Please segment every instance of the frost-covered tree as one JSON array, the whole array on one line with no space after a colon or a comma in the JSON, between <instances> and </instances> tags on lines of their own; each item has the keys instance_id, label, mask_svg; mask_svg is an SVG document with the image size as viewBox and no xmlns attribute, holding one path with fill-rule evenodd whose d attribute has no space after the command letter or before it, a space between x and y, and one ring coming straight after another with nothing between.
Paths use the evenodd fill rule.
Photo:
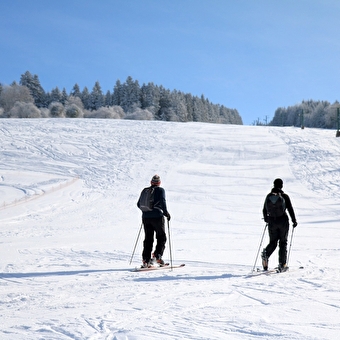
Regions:
<instances>
[{"instance_id":1,"label":"frost-covered tree","mask_svg":"<svg viewBox=\"0 0 340 340\"><path fill-rule=\"evenodd\" d=\"M188 121L193 121L193 110L194 112L193 105L193 96L189 93L190 94L185 94L185 101L186 105L187 117Z\"/></svg>"},{"instance_id":2,"label":"frost-covered tree","mask_svg":"<svg viewBox=\"0 0 340 340\"><path fill-rule=\"evenodd\" d=\"M204 107L202 102L201 99L196 96L194 96L193 99L193 121L196 122L201 122L203 121L202 117L203 115Z\"/></svg>"},{"instance_id":3,"label":"frost-covered tree","mask_svg":"<svg viewBox=\"0 0 340 340\"><path fill-rule=\"evenodd\" d=\"M16 102L33 103L34 103L34 100L31 94L29 89L26 86L18 85L15 83L10 86L4 86L1 93L0 98L0 106L3 107L4 111L5 114L9 112Z\"/></svg>"},{"instance_id":4,"label":"frost-covered tree","mask_svg":"<svg viewBox=\"0 0 340 340\"><path fill-rule=\"evenodd\" d=\"M65 106L68 106L73 104L76 105L82 110L84 109L84 106L82 102L81 98L80 98L76 96L70 95L67 99L65 103Z\"/></svg>"},{"instance_id":5,"label":"frost-covered tree","mask_svg":"<svg viewBox=\"0 0 340 340\"><path fill-rule=\"evenodd\" d=\"M42 107L46 107L46 96L45 92L40 83L40 81L37 75L33 75L28 71L27 71L22 75L21 76L20 81L20 85L25 86L29 89L32 96L34 100L35 105L39 108Z\"/></svg>"},{"instance_id":6,"label":"frost-covered tree","mask_svg":"<svg viewBox=\"0 0 340 340\"><path fill-rule=\"evenodd\" d=\"M52 102L49 106L50 116L56 118L60 118L65 117L65 113L64 106L59 102Z\"/></svg>"},{"instance_id":7,"label":"frost-covered tree","mask_svg":"<svg viewBox=\"0 0 340 340\"><path fill-rule=\"evenodd\" d=\"M81 98L81 94L79 85L76 83L73 87L70 93L70 95L74 97L78 97Z\"/></svg>"},{"instance_id":8,"label":"frost-covered tree","mask_svg":"<svg viewBox=\"0 0 340 340\"><path fill-rule=\"evenodd\" d=\"M279 108L276 110L273 118L269 125L276 126L302 126L306 127L329 128L335 128L332 125L332 120L329 115L330 113L330 103L326 101L318 101L308 100L296 105L285 108Z\"/></svg>"},{"instance_id":9,"label":"frost-covered tree","mask_svg":"<svg viewBox=\"0 0 340 340\"><path fill-rule=\"evenodd\" d=\"M153 119L153 115L152 112L151 112L146 109L142 109L136 106L130 110L132 111L126 115L125 118L125 119L134 120L151 120Z\"/></svg>"},{"instance_id":10,"label":"frost-covered tree","mask_svg":"<svg viewBox=\"0 0 340 340\"><path fill-rule=\"evenodd\" d=\"M152 112L153 116L155 116L160 109L160 92L159 87L154 85L154 83L148 83L147 85L143 84L141 88L140 95L141 108L144 109L148 109L148 111Z\"/></svg>"},{"instance_id":11,"label":"frost-covered tree","mask_svg":"<svg viewBox=\"0 0 340 340\"><path fill-rule=\"evenodd\" d=\"M123 109L119 106L112 106L110 107L102 107L97 110L92 111L88 111L84 116L85 118L89 118L108 119L120 119L124 117L125 117L125 115Z\"/></svg>"},{"instance_id":12,"label":"frost-covered tree","mask_svg":"<svg viewBox=\"0 0 340 340\"><path fill-rule=\"evenodd\" d=\"M65 88L64 87L61 93L61 103L64 105L66 103L68 96L67 92Z\"/></svg>"},{"instance_id":13,"label":"frost-covered tree","mask_svg":"<svg viewBox=\"0 0 340 340\"><path fill-rule=\"evenodd\" d=\"M122 88L122 95L120 107L121 106L125 112L133 111L133 108L137 107L141 107L140 98L140 87L138 81L133 81L132 77L129 76L126 81Z\"/></svg>"},{"instance_id":14,"label":"frost-covered tree","mask_svg":"<svg viewBox=\"0 0 340 340\"><path fill-rule=\"evenodd\" d=\"M40 111L33 103L21 102L17 101L14 105L9 112L9 117L12 118L40 118L41 116Z\"/></svg>"},{"instance_id":15,"label":"frost-covered tree","mask_svg":"<svg viewBox=\"0 0 340 340\"><path fill-rule=\"evenodd\" d=\"M112 105L118 106L122 106L121 105L123 94L123 86L120 81L121 80L117 80L113 90L112 97Z\"/></svg>"},{"instance_id":16,"label":"frost-covered tree","mask_svg":"<svg viewBox=\"0 0 340 340\"><path fill-rule=\"evenodd\" d=\"M83 112L81 108L74 104L70 104L70 105L65 106L65 116L69 118L79 118L83 116Z\"/></svg>"},{"instance_id":17,"label":"frost-covered tree","mask_svg":"<svg viewBox=\"0 0 340 340\"><path fill-rule=\"evenodd\" d=\"M168 116L168 120L172 121L187 122L188 120L188 116L186 103L185 96L179 91L174 90L171 94L170 97L170 105L171 111L170 111Z\"/></svg>"},{"instance_id":18,"label":"frost-covered tree","mask_svg":"<svg viewBox=\"0 0 340 340\"><path fill-rule=\"evenodd\" d=\"M155 116L156 120L170 120L168 119L172 116L171 103L171 91L166 89L162 86L160 86L159 91L160 96L159 101L159 109Z\"/></svg>"},{"instance_id":19,"label":"frost-covered tree","mask_svg":"<svg viewBox=\"0 0 340 340\"><path fill-rule=\"evenodd\" d=\"M104 103L105 106L108 107L112 106L113 104L111 92L108 90L105 96Z\"/></svg>"},{"instance_id":20,"label":"frost-covered tree","mask_svg":"<svg viewBox=\"0 0 340 340\"><path fill-rule=\"evenodd\" d=\"M90 92L89 105L89 109L92 110L96 110L103 106L104 104L104 97L102 92L101 87L98 81L97 81L94 86L91 93Z\"/></svg>"},{"instance_id":21,"label":"frost-covered tree","mask_svg":"<svg viewBox=\"0 0 340 340\"><path fill-rule=\"evenodd\" d=\"M88 110L89 110L90 106L90 94L88 88L85 86L81 94L81 99L85 109Z\"/></svg>"},{"instance_id":22,"label":"frost-covered tree","mask_svg":"<svg viewBox=\"0 0 340 340\"><path fill-rule=\"evenodd\" d=\"M61 103L63 99L63 97L62 93L59 89L58 87L55 87L51 92L49 96L49 101L50 103L55 102L59 102Z\"/></svg>"}]
</instances>

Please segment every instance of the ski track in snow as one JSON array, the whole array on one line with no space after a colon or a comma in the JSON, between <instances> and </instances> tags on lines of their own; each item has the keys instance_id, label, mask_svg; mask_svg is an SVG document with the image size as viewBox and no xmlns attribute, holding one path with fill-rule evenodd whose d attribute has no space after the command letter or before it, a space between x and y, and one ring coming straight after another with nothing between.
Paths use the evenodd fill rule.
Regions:
<instances>
[{"instance_id":1,"label":"ski track in snow","mask_svg":"<svg viewBox=\"0 0 340 340\"><path fill-rule=\"evenodd\" d=\"M340 163L339 153L340 139L335 139L333 130L238 126L194 123L178 123L77 119L43 119L17 120L5 119L0 123L0 220L0 339L92 339L130 340L163 339L337 339L340 329L339 267ZM299 224L294 233L290 263L291 271L279 274L250 276L264 225L261 219L262 202L276 177L284 178L284 189L291 196ZM129 264L141 221L136 202L141 190L155 173L159 173L166 192L171 215L170 230L174 263L186 263L185 268L142 273L130 272L134 267L140 265L143 234L137 244L136 253ZM270 259L270 266L276 266L276 251ZM169 258L168 243L164 258Z\"/></svg>"}]
</instances>

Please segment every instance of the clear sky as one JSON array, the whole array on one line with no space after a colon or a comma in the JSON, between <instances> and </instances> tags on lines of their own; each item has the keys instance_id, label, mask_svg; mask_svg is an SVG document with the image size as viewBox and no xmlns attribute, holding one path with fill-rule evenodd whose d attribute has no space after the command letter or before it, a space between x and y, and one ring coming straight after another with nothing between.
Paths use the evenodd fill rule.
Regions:
<instances>
[{"instance_id":1,"label":"clear sky","mask_svg":"<svg viewBox=\"0 0 340 340\"><path fill-rule=\"evenodd\" d=\"M141 84L151 82L171 90L175 89L198 96L203 94L213 103L237 109L245 124L251 124L258 119L262 122L271 120L277 108L290 106L309 99L333 102L340 99L340 0L104 0L15 0L11 1L0 1L0 47L0 83L7 84L20 80L20 76L27 71L38 75L44 90L50 91L57 86L70 92L77 82L81 90L86 86L90 91L98 80L105 95L107 90L112 91L117 79L124 83L128 75Z\"/></svg>"}]
</instances>

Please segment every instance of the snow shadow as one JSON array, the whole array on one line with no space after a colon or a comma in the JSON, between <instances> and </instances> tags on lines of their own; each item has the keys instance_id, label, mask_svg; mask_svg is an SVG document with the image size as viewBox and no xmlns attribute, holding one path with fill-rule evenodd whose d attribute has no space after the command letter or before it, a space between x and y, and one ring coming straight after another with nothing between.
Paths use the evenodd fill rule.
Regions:
<instances>
[{"instance_id":1,"label":"snow shadow","mask_svg":"<svg viewBox=\"0 0 340 340\"><path fill-rule=\"evenodd\" d=\"M156 277L138 278L134 279L134 281L138 282L142 282L163 281L185 281L190 280L199 281L224 279L228 279L240 277L244 277L244 275L235 275L231 274L227 273L229 274L216 275L196 276L187 276L189 275L183 276L168 276Z\"/></svg>"},{"instance_id":2,"label":"snow shadow","mask_svg":"<svg viewBox=\"0 0 340 340\"><path fill-rule=\"evenodd\" d=\"M119 272L123 272L128 270L126 269L103 269L99 270L83 270L65 271L43 272L21 273L0 273L0 279L12 279L29 278L40 277L61 276L69 276L87 274L100 273Z\"/></svg>"}]
</instances>

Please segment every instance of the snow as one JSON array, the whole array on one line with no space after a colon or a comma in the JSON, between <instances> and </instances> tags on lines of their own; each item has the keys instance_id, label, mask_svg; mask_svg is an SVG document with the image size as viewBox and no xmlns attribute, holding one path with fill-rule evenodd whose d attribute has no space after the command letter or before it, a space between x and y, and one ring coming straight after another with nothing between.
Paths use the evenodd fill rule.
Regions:
<instances>
[{"instance_id":1,"label":"snow","mask_svg":"<svg viewBox=\"0 0 340 340\"><path fill-rule=\"evenodd\" d=\"M339 153L340 141L331 130L205 124L115 120L65 119L2 119L0 125L0 339L110 339L120 340L179 339L337 339L340 331L339 255L340 249L340 160ZM291 248L288 273L251 276L264 228L261 211L265 195L271 190L273 180L278 177L283 178L285 191L290 195L299 223L289 241ZM156 172L161 177L172 219L169 226L173 264L187 264L182 268L141 273L131 271L141 263L143 231L138 240L134 257L132 253L141 225L141 214L136 205L139 194ZM277 249L270 259L269 267L277 266ZM169 261L170 251L168 244L163 258ZM263 248L269 239L265 232Z\"/></svg>"}]
</instances>

